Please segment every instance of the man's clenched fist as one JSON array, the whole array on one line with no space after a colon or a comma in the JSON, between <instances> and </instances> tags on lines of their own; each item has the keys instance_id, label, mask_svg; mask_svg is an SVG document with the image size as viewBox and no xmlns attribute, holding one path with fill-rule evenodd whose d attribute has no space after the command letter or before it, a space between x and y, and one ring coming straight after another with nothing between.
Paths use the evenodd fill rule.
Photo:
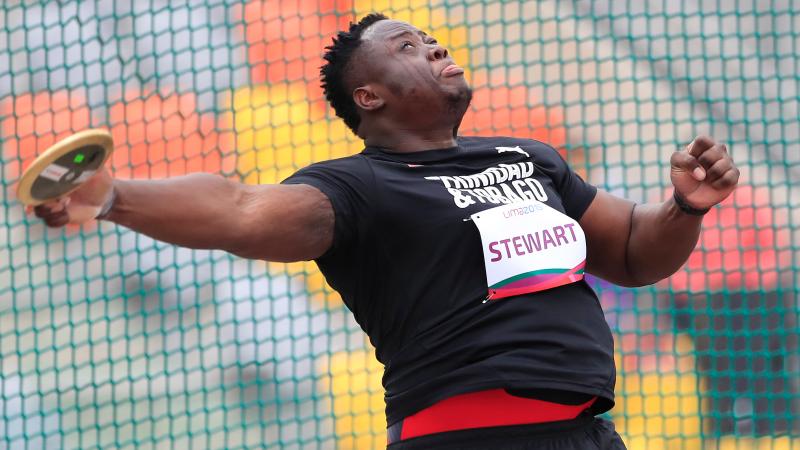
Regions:
<instances>
[{"instance_id":1,"label":"man's clenched fist","mask_svg":"<svg viewBox=\"0 0 800 450\"><path fill-rule=\"evenodd\" d=\"M740 174L733 161L725 145L716 143L712 138L705 136L699 136L683 150L673 154L671 158L671 180L675 188L675 193L689 206L698 210L702 210L712 207L725 199L735 188L738 182Z\"/></svg>"}]
</instances>

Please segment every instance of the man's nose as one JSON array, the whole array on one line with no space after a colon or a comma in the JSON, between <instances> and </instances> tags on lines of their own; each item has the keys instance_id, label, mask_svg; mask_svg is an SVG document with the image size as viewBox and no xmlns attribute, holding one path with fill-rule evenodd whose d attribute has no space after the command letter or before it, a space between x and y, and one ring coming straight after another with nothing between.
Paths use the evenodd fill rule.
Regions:
<instances>
[{"instance_id":1,"label":"man's nose","mask_svg":"<svg viewBox=\"0 0 800 450\"><path fill-rule=\"evenodd\" d=\"M448 56L448 52L445 48L438 44L434 44L430 47L428 56L430 60L438 60L446 58Z\"/></svg>"}]
</instances>

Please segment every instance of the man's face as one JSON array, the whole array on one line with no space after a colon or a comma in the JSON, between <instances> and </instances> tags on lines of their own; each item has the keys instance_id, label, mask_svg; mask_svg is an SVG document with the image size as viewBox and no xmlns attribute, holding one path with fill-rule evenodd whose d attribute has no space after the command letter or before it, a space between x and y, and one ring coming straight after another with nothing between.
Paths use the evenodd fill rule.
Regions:
<instances>
[{"instance_id":1,"label":"man's face","mask_svg":"<svg viewBox=\"0 0 800 450\"><path fill-rule=\"evenodd\" d=\"M433 113L438 109L455 114L459 120L468 105L471 93L463 74L463 69L455 64L448 51L439 45L436 40L408 23L392 20L382 20L369 27L362 36L362 51L354 71L364 70L368 82L373 85L386 104L396 110L408 112L415 111Z\"/></svg>"}]
</instances>

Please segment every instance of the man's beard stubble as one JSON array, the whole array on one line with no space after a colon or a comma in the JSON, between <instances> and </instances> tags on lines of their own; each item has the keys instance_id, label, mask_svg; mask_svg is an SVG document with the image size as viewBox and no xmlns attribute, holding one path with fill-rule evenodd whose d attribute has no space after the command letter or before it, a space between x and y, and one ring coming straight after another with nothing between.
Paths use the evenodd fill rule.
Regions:
<instances>
[{"instance_id":1,"label":"man's beard stubble","mask_svg":"<svg viewBox=\"0 0 800 450\"><path fill-rule=\"evenodd\" d=\"M473 97L473 89L468 85L465 90L454 93L448 93L445 97L448 112L451 114L454 120L453 135L455 137L457 136L460 125Z\"/></svg>"}]
</instances>

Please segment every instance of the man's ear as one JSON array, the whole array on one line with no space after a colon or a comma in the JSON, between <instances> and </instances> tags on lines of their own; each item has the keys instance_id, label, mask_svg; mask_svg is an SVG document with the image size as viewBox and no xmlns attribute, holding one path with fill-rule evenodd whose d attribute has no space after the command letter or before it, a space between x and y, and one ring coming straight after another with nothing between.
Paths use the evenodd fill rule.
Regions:
<instances>
[{"instance_id":1,"label":"man's ear","mask_svg":"<svg viewBox=\"0 0 800 450\"><path fill-rule=\"evenodd\" d=\"M369 85L356 88L353 92L353 100L359 108L369 111L377 110L383 106L385 102L375 91L373 87Z\"/></svg>"}]
</instances>

